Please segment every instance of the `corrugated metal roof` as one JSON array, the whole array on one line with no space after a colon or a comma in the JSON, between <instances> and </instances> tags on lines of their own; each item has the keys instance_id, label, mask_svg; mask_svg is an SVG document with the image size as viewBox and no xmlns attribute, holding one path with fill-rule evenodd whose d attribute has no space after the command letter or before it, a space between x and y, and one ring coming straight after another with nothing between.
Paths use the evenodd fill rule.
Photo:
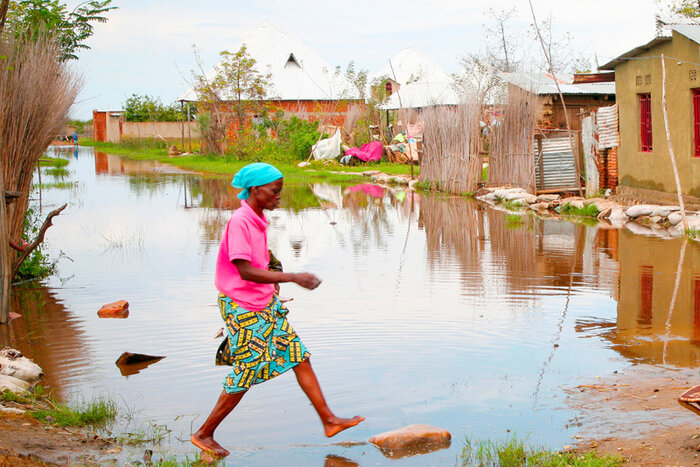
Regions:
<instances>
[{"instance_id":1,"label":"corrugated metal roof","mask_svg":"<svg viewBox=\"0 0 700 467\"><path fill-rule=\"evenodd\" d=\"M515 73L501 73L501 77L504 81L539 95L558 94L557 86L552 75L546 73L530 74L514 72ZM615 95L615 82L587 83L572 84L573 79L573 75L563 75L557 78L559 88L564 95L588 95L592 94L603 95Z\"/></svg>"},{"instance_id":2,"label":"corrugated metal roof","mask_svg":"<svg viewBox=\"0 0 700 467\"><path fill-rule=\"evenodd\" d=\"M671 37L662 36L655 38L646 44L637 47L623 54L598 68L601 70L614 70L616 66L624 62L628 59L636 56L643 52L647 51L656 45L660 43L666 42L671 40Z\"/></svg>"},{"instance_id":3,"label":"corrugated metal roof","mask_svg":"<svg viewBox=\"0 0 700 467\"><path fill-rule=\"evenodd\" d=\"M671 26L671 29L681 34L699 44L700 44L700 25L696 24L676 24Z\"/></svg>"},{"instance_id":4,"label":"corrugated metal roof","mask_svg":"<svg viewBox=\"0 0 700 467\"><path fill-rule=\"evenodd\" d=\"M618 106L616 104L612 106L599 108L597 114L597 123L599 138L598 143L600 148L607 148L618 147L620 138L618 128Z\"/></svg>"},{"instance_id":5,"label":"corrugated metal roof","mask_svg":"<svg viewBox=\"0 0 700 467\"><path fill-rule=\"evenodd\" d=\"M461 100L458 94L454 88L452 82L416 82L399 87L399 91L391 95L385 103L378 107L383 110L396 110L402 108L420 108L441 105L455 105L459 104Z\"/></svg>"},{"instance_id":6,"label":"corrugated metal roof","mask_svg":"<svg viewBox=\"0 0 700 467\"><path fill-rule=\"evenodd\" d=\"M281 30L265 19L245 40L228 51L235 53L245 43L249 55L256 60L256 67L261 74L271 73L271 85L267 90L266 100L323 100L356 99L360 97L350 82L341 74L335 75L335 68L294 36ZM196 92L190 87L178 100L197 100ZM216 66L205 75L210 79L216 75ZM229 99L234 96L224 96Z\"/></svg>"}]
</instances>

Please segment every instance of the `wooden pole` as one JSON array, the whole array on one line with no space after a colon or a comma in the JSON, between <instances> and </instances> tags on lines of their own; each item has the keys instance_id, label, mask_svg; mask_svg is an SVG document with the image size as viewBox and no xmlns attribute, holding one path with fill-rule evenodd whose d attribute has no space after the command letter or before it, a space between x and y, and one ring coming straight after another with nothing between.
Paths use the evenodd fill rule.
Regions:
<instances>
[{"instance_id":1,"label":"wooden pole","mask_svg":"<svg viewBox=\"0 0 700 467\"><path fill-rule=\"evenodd\" d=\"M583 192L581 184L581 173L579 163L578 156L575 152L573 138L567 110L564 98L554 72L553 65L550 55L547 52L546 47L538 26L532 3L532 0L529 0L529 4L533 19L533 24L538 37L553 80L562 103L571 151L573 156L576 173L576 178L577 188L579 192L579 196L583 197Z\"/></svg>"},{"instance_id":2,"label":"wooden pole","mask_svg":"<svg viewBox=\"0 0 700 467\"><path fill-rule=\"evenodd\" d=\"M667 111L666 91L666 75L664 54L661 54L662 80L662 105L665 128L668 148L676 184L677 193L682 219L684 229L687 233L689 229L688 223L686 215L680 180L671 140Z\"/></svg>"},{"instance_id":3,"label":"wooden pole","mask_svg":"<svg viewBox=\"0 0 700 467\"><path fill-rule=\"evenodd\" d=\"M2 199L0 199L0 299L0 325L9 323L10 288L12 278L11 273L11 263L9 245L9 236L5 195L2 163L0 161L0 194Z\"/></svg>"},{"instance_id":4,"label":"wooden pole","mask_svg":"<svg viewBox=\"0 0 700 467\"><path fill-rule=\"evenodd\" d=\"M410 156L409 158L411 171L411 180L415 179L414 178L414 168L413 153L410 146L409 140L408 123L404 123L406 130L406 139L407 151ZM400 95L400 87L397 92L397 96L399 103L400 108L399 113L400 117L403 113L403 109L402 102ZM389 60L389 64L392 72L393 78L396 83L400 85L397 80L393 66L391 60Z\"/></svg>"},{"instance_id":5,"label":"wooden pole","mask_svg":"<svg viewBox=\"0 0 700 467\"><path fill-rule=\"evenodd\" d=\"M184 152L185 142L185 140L184 119L182 118L184 113L184 103L181 99L180 104L181 102L181 112L180 116L181 122L181 143L182 141L181 147Z\"/></svg>"},{"instance_id":6,"label":"wooden pole","mask_svg":"<svg viewBox=\"0 0 700 467\"><path fill-rule=\"evenodd\" d=\"M192 147L191 126L191 116L190 107L190 103L188 100L187 105L187 112L188 132L189 148L189 152L192 153Z\"/></svg>"}]
</instances>

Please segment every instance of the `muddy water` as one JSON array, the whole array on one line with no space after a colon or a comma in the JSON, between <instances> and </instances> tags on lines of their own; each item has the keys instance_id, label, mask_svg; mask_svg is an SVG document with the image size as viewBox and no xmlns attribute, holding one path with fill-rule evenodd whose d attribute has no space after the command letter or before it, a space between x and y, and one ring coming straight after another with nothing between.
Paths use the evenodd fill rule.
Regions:
<instances>
[{"instance_id":1,"label":"muddy water","mask_svg":"<svg viewBox=\"0 0 700 467\"><path fill-rule=\"evenodd\" d=\"M578 411L566 403L565 389L637 364L694 367L700 359L700 250L697 245L637 236L630 233L557 221L519 220L463 199L427 197L365 185L353 186L286 186L282 207L269 214L269 245L289 271L315 271L325 282L314 292L283 284L281 295L292 298L290 320L313 355L312 361L331 406L339 415L365 414L367 422L328 441L314 412L289 373L252 390L218 431L218 439L234 453L226 461L232 465L338 465L336 455L362 466L393 463L372 446L360 444L376 433L416 422L447 428L453 435L452 448L398 461L402 465L453 465L459 457L464 439L501 439L514 433L534 444L558 448L571 443L580 428ZM70 159L68 180L79 182L69 189L44 189L40 195L44 212L67 201L69 206L46 235L50 253L59 260L59 275L40 285L20 284L13 307L24 315L2 331L1 340L21 349L45 368L48 383L70 401L106 393L121 403L123 416L114 430L141 431L160 424L172 431L155 450L190 456L195 452L186 440L212 407L227 369L213 364L217 341L209 340L221 326L213 283L214 263L221 231L238 201L227 180L203 177L81 149L59 154ZM114 362L124 350L168 357L134 374L123 375ZM127 319L98 319L96 312L102 304L120 299L129 300L131 313ZM122 452L122 460L140 458L143 447Z\"/></svg>"}]
</instances>

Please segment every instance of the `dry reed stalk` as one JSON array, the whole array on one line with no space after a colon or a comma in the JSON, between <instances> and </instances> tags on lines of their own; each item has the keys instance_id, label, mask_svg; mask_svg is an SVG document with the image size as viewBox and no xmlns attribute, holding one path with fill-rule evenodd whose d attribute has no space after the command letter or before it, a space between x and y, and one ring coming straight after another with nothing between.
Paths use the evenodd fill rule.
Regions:
<instances>
[{"instance_id":1,"label":"dry reed stalk","mask_svg":"<svg viewBox=\"0 0 700 467\"><path fill-rule=\"evenodd\" d=\"M66 121L67 115L82 85L82 80L78 78L66 63L58 60L59 53L56 42L49 35L41 35L35 40L20 40L8 34L0 39L0 57L6 57L0 61L0 157L2 161L5 190L22 192L15 203L8 206L8 225L10 238L20 243L24 219L28 206L28 198L33 172L39 159Z\"/></svg>"},{"instance_id":2,"label":"dry reed stalk","mask_svg":"<svg viewBox=\"0 0 700 467\"><path fill-rule=\"evenodd\" d=\"M473 97L454 107L430 107L420 114L424 123L423 152L420 177L421 181L430 181L438 190L453 193L475 192L481 173L481 158L479 152L481 133L481 121L484 107L482 101Z\"/></svg>"},{"instance_id":3,"label":"dry reed stalk","mask_svg":"<svg viewBox=\"0 0 700 467\"><path fill-rule=\"evenodd\" d=\"M514 87L510 88L506 105L503 112L503 118L493 127L489 134L489 143L490 147L489 158L488 183L491 186L511 185L523 188L531 193L535 193L535 157L533 141L537 118L542 104L541 99L533 93Z\"/></svg>"}]
</instances>

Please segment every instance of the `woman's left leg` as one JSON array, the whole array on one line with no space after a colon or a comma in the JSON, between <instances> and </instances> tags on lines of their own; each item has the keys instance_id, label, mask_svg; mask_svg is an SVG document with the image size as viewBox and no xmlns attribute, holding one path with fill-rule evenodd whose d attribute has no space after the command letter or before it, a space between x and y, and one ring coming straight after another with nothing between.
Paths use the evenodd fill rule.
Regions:
<instances>
[{"instance_id":1,"label":"woman's left leg","mask_svg":"<svg viewBox=\"0 0 700 467\"><path fill-rule=\"evenodd\" d=\"M331 437L344 430L354 426L365 420L365 417L357 416L350 418L340 418L335 416L327 405L319 384L315 374L310 363L310 359L308 358L293 368L297 379L300 386L311 402L318 414L323 424L325 433L327 437Z\"/></svg>"}]
</instances>

